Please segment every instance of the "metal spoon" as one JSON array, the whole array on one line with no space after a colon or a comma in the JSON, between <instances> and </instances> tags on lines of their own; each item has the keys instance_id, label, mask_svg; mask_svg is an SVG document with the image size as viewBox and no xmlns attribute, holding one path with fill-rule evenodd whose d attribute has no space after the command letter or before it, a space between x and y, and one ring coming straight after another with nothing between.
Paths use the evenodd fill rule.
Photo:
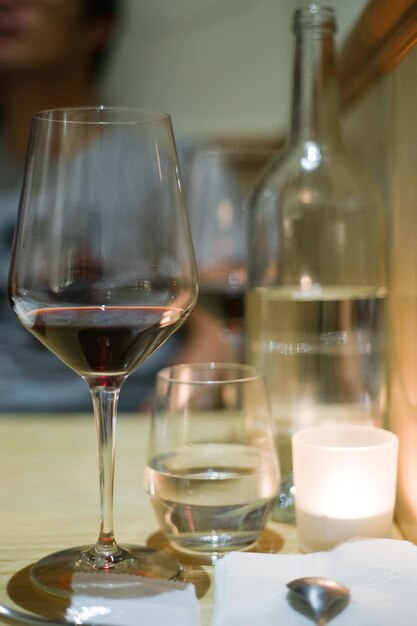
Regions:
<instances>
[{"instance_id":1,"label":"metal spoon","mask_svg":"<svg viewBox=\"0 0 417 626\"><path fill-rule=\"evenodd\" d=\"M325 626L329 620L346 607L350 598L350 590L345 586L335 581L320 577L304 577L290 581L287 585L291 592L309 608L315 619L317 626Z\"/></svg>"}]
</instances>

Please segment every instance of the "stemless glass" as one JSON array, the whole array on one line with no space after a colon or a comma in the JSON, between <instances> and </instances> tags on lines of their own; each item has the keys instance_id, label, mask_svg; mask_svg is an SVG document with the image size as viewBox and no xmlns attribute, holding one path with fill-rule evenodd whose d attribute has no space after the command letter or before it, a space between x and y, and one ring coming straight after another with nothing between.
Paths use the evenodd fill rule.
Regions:
<instances>
[{"instance_id":1,"label":"stemless glass","mask_svg":"<svg viewBox=\"0 0 417 626\"><path fill-rule=\"evenodd\" d=\"M218 555L231 550L244 550L253 545L264 528L278 491L280 475L264 381L251 366L240 364L207 363L203 364L186 364L165 368L158 373L146 472L146 488L163 532L170 542L180 550L207 555Z\"/></svg>"},{"instance_id":2,"label":"stemless glass","mask_svg":"<svg viewBox=\"0 0 417 626\"><path fill-rule=\"evenodd\" d=\"M21 324L58 357L84 379L90 388L95 412L99 456L101 520L98 540L94 546L69 549L46 557L32 567L32 581L42 589L63 595L71 594L71 577L79 571L135 573L139 575L174 578L179 573L179 564L169 556L137 547L121 548L116 542L113 530L114 434L119 391L127 376L181 326L195 305L198 293L195 262L170 116L165 114L128 109L99 107L86 109L62 109L39 112L33 120L17 227L12 255L9 282L9 294L12 306Z\"/></svg>"}]
</instances>

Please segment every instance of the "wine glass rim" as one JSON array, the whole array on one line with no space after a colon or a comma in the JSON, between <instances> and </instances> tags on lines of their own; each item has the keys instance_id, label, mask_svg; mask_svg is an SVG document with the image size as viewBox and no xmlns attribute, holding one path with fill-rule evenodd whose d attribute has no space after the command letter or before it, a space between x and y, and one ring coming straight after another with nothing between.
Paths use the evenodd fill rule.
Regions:
<instances>
[{"instance_id":1,"label":"wine glass rim","mask_svg":"<svg viewBox=\"0 0 417 626\"><path fill-rule=\"evenodd\" d=\"M148 124L165 121L169 121L171 117L169 113L148 109L144 109L133 107L98 105L97 106L65 107L41 110L35 113L33 117L34 120L68 124L84 124L111 125ZM120 116L113 119L104 117L100 120L100 115L113 114L122 114L127 115L125 119ZM76 118L82 114L91 115L91 117L84 119ZM94 118L93 114L97 114L97 118Z\"/></svg>"},{"instance_id":2,"label":"wine glass rim","mask_svg":"<svg viewBox=\"0 0 417 626\"><path fill-rule=\"evenodd\" d=\"M173 383L196 385L226 385L256 381L263 378L253 365L238 363L202 362L200 363L185 363L169 366L159 371L157 377L168 382ZM205 378L195 376L194 374L203 373L207 373ZM184 372L188 372L192 373L188 378L184 377ZM219 376L214 376L217 372ZM210 373L214 375L209 377ZM230 376L224 375L231 374Z\"/></svg>"}]
</instances>

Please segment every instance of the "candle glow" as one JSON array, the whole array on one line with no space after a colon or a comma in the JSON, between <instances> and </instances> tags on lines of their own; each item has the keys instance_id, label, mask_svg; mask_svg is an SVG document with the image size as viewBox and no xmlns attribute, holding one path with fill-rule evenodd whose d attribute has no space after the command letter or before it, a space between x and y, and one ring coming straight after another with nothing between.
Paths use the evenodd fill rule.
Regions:
<instances>
[{"instance_id":1,"label":"candle glow","mask_svg":"<svg viewBox=\"0 0 417 626\"><path fill-rule=\"evenodd\" d=\"M398 437L385 429L349 424L332 426L319 426L298 431L292 438L294 471L294 478L296 489L296 516L300 548L306 552L327 549L342 541L355 537L382 537L390 535L395 499L398 446Z\"/></svg>"}]
</instances>

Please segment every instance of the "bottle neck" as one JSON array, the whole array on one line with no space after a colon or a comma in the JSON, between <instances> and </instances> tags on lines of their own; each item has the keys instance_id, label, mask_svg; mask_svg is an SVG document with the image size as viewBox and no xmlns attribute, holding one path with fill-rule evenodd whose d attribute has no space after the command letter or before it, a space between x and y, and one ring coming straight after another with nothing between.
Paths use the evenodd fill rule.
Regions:
<instances>
[{"instance_id":1,"label":"bottle neck","mask_svg":"<svg viewBox=\"0 0 417 626\"><path fill-rule=\"evenodd\" d=\"M338 86L337 82L333 30L329 28L319 28L313 26L296 29L295 61L294 68L292 111L291 136L292 141L313 141L321 144L341 142L339 118Z\"/></svg>"}]
</instances>

